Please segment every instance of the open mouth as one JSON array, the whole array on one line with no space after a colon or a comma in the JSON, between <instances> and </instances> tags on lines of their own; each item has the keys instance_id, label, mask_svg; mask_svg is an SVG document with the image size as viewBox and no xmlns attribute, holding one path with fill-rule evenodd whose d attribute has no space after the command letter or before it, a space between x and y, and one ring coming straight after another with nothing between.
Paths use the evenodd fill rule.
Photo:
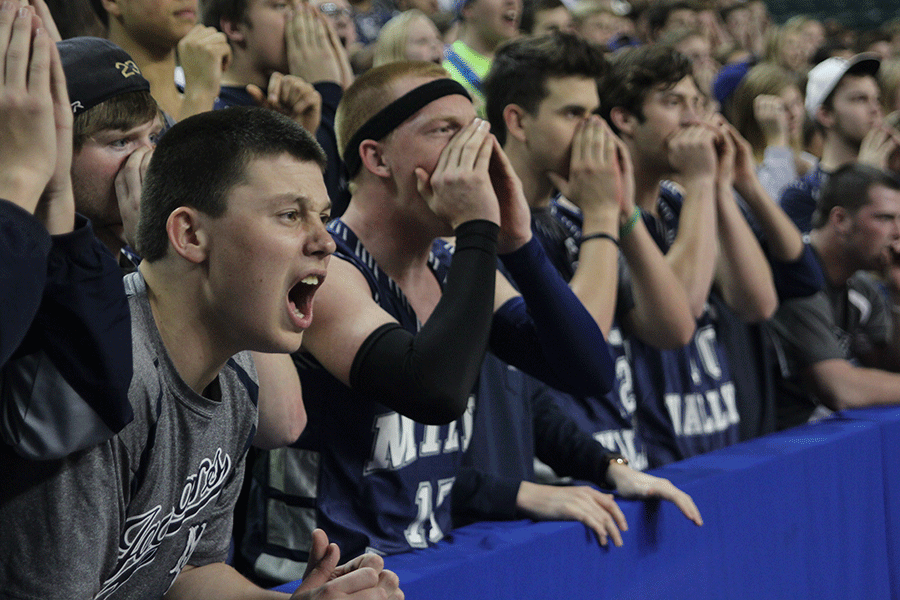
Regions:
<instances>
[{"instance_id":1,"label":"open mouth","mask_svg":"<svg viewBox=\"0 0 900 600\"><path fill-rule=\"evenodd\" d=\"M503 21L510 25L517 26L518 14L516 10L510 10L505 12L502 16Z\"/></svg>"},{"instance_id":2,"label":"open mouth","mask_svg":"<svg viewBox=\"0 0 900 600\"><path fill-rule=\"evenodd\" d=\"M298 328L304 329L309 327L312 319L312 305L314 296L316 291L321 285L324 280L324 276L314 275L308 275L298 282L289 290L288 299L289 312L294 323Z\"/></svg>"}]
</instances>

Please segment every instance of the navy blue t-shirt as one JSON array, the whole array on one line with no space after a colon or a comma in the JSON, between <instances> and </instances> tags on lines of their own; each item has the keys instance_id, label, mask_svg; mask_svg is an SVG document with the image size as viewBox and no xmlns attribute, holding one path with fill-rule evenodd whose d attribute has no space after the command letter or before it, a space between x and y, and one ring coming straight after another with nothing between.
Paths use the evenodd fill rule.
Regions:
<instances>
[{"instance_id":1,"label":"navy blue t-shirt","mask_svg":"<svg viewBox=\"0 0 900 600\"><path fill-rule=\"evenodd\" d=\"M740 417L737 408L736 393L727 356L718 339L710 303L706 312L697 322L697 328L691 341L684 347L672 350L658 350L634 338L630 347L635 389L638 397L636 414L639 432L647 450L650 466L655 467L727 446L738 441ZM648 229L663 252L668 252L677 232L683 197L674 185L664 181L657 205L660 219L644 212L643 217Z\"/></svg>"},{"instance_id":2,"label":"navy blue t-shirt","mask_svg":"<svg viewBox=\"0 0 900 600\"><path fill-rule=\"evenodd\" d=\"M784 191L780 200L780 204L782 208L800 230L802 234L808 234L812 228L812 218L818 202L822 186L827 182L829 174L823 171L819 165L814 169L798 180Z\"/></svg>"}]
</instances>

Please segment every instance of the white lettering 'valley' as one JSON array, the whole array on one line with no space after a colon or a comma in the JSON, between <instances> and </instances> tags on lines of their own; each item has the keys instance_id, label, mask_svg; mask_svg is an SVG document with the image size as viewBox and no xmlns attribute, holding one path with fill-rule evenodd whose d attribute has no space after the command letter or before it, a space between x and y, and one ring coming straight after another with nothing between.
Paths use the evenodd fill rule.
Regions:
<instances>
[{"instance_id":1,"label":"white lettering 'valley'","mask_svg":"<svg viewBox=\"0 0 900 600\"><path fill-rule=\"evenodd\" d=\"M733 383L729 382L717 389L709 390L704 393L670 394L665 394L665 401L673 426L676 435L681 436L706 435L724 431L741 420L736 405L735 389Z\"/></svg>"}]
</instances>

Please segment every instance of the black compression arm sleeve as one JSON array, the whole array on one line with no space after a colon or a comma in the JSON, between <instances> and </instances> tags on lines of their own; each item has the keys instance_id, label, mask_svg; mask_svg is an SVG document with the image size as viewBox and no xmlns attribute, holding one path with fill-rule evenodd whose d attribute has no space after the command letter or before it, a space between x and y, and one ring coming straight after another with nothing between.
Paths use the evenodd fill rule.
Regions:
<instances>
[{"instance_id":1,"label":"black compression arm sleeve","mask_svg":"<svg viewBox=\"0 0 900 600\"><path fill-rule=\"evenodd\" d=\"M495 290L497 225L491 222L479 220L464 223L456 229L456 248L441 299L430 317L417 334L413 335L394 322L375 330L361 346L354 359L350 374L351 388L375 395L377 400L404 415L425 424L443 424L458 418L465 411L468 397L477 378L488 343Z\"/></svg>"}]
</instances>

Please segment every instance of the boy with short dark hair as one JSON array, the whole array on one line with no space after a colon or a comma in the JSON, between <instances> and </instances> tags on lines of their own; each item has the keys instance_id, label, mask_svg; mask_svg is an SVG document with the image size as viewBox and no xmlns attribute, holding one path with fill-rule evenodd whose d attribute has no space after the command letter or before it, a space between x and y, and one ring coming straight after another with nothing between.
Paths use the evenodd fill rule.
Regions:
<instances>
[{"instance_id":1,"label":"boy with short dark hair","mask_svg":"<svg viewBox=\"0 0 900 600\"><path fill-rule=\"evenodd\" d=\"M770 265L735 200L733 186L742 180L740 191L765 217L764 221L774 234L790 222L775 213L776 206L762 197L748 172L754 171L746 148L727 124L706 119L703 112L704 100L693 78L689 60L678 52L658 45L649 45L617 52L600 84L600 112L626 145L635 168L635 201L647 226L686 293L697 327L692 341L681 349L661 350L635 339L631 346L635 388L647 402L638 402L638 424L652 467L733 444L740 439L740 421L736 383L726 344L719 338L724 313L747 322L766 320L776 308L777 298ZM795 229L787 252L791 261L802 254L803 244ZM782 253L781 237L771 236L771 243Z\"/></svg>"},{"instance_id":2,"label":"boy with short dark hair","mask_svg":"<svg viewBox=\"0 0 900 600\"><path fill-rule=\"evenodd\" d=\"M88 451L36 468L4 455L3 470L14 484L4 489L0 512L4 523L28 523L28 527L5 529L3 592L13 595L113 598L157 597L180 598L219 597L224 593L243 598L287 597L254 587L224 563L230 546L232 512L243 478L243 461L256 427L259 384L247 351L286 353L296 349L312 319L311 304L335 245L323 226L330 208L321 173L325 156L312 138L291 120L264 109L234 109L201 114L173 126L157 149L146 173L137 245L144 258L138 271L125 277L131 307L135 373L129 393L136 419L112 439ZM295 599L323 592L318 586L353 592L379 587L385 595L399 594L396 576L382 569L381 559L367 555L335 571L339 551L318 532L313 539L311 571Z\"/></svg>"},{"instance_id":3,"label":"boy with short dark hair","mask_svg":"<svg viewBox=\"0 0 900 600\"><path fill-rule=\"evenodd\" d=\"M214 108L261 105L286 114L315 135L328 157L325 179L337 215L341 212L346 202L343 168L334 135L334 116L344 88L352 82L352 73L346 52L326 16L314 7L297 1L277 2L270 0L209 0L204 3L203 17L206 24L224 33L232 50L232 60L222 76L222 83Z\"/></svg>"},{"instance_id":4,"label":"boy with short dark hair","mask_svg":"<svg viewBox=\"0 0 900 600\"><path fill-rule=\"evenodd\" d=\"M600 108L596 85L606 66L601 49L568 33L536 38L522 38L501 46L486 84L488 118L524 185L532 214L532 228L557 268L575 292L599 319L617 360L617 379L613 391L603 397L559 397L569 414L578 417L581 427L625 456L638 471L647 467L647 457L633 423L636 400L631 367L625 349L633 335L656 347L675 348L690 342L695 326L684 292L646 228L634 203L630 158L621 143L594 113Z\"/></svg>"}]
</instances>

